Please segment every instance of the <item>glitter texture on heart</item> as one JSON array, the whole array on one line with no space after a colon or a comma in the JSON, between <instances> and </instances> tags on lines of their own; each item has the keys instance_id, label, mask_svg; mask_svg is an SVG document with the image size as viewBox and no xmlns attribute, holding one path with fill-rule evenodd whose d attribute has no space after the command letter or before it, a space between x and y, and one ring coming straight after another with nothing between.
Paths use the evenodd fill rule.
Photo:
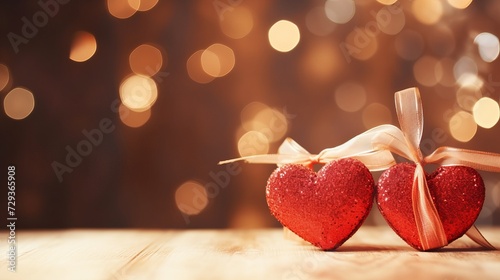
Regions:
<instances>
[{"instance_id":1,"label":"glitter texture on heart","mask_svg":"<svg viewBox=\"0 0 500 280\"><path fill-rule=\"evenodd\" d=\"M355 159L345 158L328 163L316 173L306 166L297 164L287 164L276 169L270 176L266 189L267 203L272 214L286 227L305 240L325 250L335 249L343 243L356 232L366 218L372 206L374 193L374 182L371 174L364 164Z\"/></svg>"},{"instance_id":2,"label":"glitter texture on heart","mask_svg":"<svg viewBox=\"0 0 500 280\"><path fill-rule=\"evenodd\" d=\"M445 231L448 243L462 236L473 225L481 210L485 196L485 190L483 181L479 173L470 167L460 166L447 166L438 168L435 172L426 176L429 190ZM388 223L400 237L413 247L419 250L423 250L417 231L411 200L411 190L415 168L415 164L407 163L400 163L387 170L380 176L377 187L376 200L380 211Z\"/></svg>"}]
</instances>

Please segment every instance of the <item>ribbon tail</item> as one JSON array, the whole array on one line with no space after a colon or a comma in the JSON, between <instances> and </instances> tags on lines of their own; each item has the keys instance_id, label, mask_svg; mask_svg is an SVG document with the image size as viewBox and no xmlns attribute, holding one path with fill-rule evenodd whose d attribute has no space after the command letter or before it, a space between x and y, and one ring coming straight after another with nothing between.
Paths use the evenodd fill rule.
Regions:
<instances>
[{"instance_id":1,"label":"ribbon tail","mask_svg":"<svg viewBox=\"0 0 500 280\"><path fill-rule=\"evenodd\" d=\"M483 247L488 249L495 250L497 249L491 244L485 238L480 232L474 224L466 233L467 236L472 240Z\"/></svg>"},{"instance_id":2,"label":"ribbon tail","mask_svg":"<svg viewBox=\"0 0 500 280\"><path fill-rule=\"evenodd\" d=\"M219 165L231 163L239 161L244 161L250 163L277 164L279 166L281 165L294 163L297 164L306 164L314 161L316 156L311 154L304 148L291 138L286 138L279 148L277 154L263 154L253 155L221 161L218 163Z\"/></svg>"},{"instance_id":3,"label":"ribbon tail","mask_svg":"<svg viewBox=\"0 0 500 280\"><path fill-rule=\"evenodd\" d=\"M259 155L254 155L248 156L232 159L221 161L217 164L221 165L235 162L240 161L244 161L248 163L276 164L280 165L281 164L288 164L292 163L299 164L305 164L310 163L312 155L294 154L261 154Z\"/></svg>"},{"instance_id":4,"label":"ribbon tail","mask_svg":"<svg viewBox=\"0 0 500 280\"><path fill-rule=\"evenodd\" d=\"M462 165L481 170L492 172L500 172L500 154L493 153L487 152L463 149L454 148L450 147L441 147L436 149L433 153L425 158L425 162L430 163L434 163L444 165Z\"/></svg>"},{"instance_id":5,"label":"ribbon tail","mask_svg":"<svg viewBox=\"0 0 500 280\"><path fill-rule=\"evenodd\" d=\"M412 188L412 205L418 234L423 250L428 250L446 246L448 243L446 235L442 223L429 192L423 168L421 164L417 164L415 172L413 185Z\"/></svg>"}]
</instances>

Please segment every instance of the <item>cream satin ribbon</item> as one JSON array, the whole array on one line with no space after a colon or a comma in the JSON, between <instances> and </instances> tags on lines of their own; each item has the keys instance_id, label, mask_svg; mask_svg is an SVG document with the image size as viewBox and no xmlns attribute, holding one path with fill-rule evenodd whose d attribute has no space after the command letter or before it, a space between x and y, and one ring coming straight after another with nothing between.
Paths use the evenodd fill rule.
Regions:
<instances>
[{"instance_id":1,"label":"cream satin ribbon","mask_svg":"<svg viewBox=\"0 0 500 280\"><path fill-rule=\"evenodd\" d=\"M319 154L311 154L304 148L291 138L287 138L280 146L277 154L264 154L247 156L223 161L220 161L219 164L224 164L242 160L251 163L261 163L276 164L279 166L286 164L295 164L312 165L318 163L327 163L333 160L348 157L360 160L370 171L384 170L395 164L394 158L389 150L374 150L372 143L374 137L387 130L388 125L382 125L371 129L355 137L341 145L331 148L324 149Z\"/></svg>"},{"instance_id":2,"label":"cream satin ribbon","mask_svg":"<svg viewBox=\"0 0 500 280\"><path fill-rule=\"evenodd\" d=\"M410 88L395 93L396 110L401 129L395 127L389 128L373 138L374 149L389 150L414 162L416 166L412 191L412 204L419 237L424 251L445 246L448 244L446 236L439 216L429 192L423 166L429 163L440 164L444 166L462 165L481 170L496 172L500 172L500 154L446 147L441 147L435 150L431 155L424 157L419 149L423 128L423 112L421 103L420 94L417 88ZM482 235L474 225L466 232L467 236L480 245L487 248L495 249Z\"/></svg>"}]
</instances>

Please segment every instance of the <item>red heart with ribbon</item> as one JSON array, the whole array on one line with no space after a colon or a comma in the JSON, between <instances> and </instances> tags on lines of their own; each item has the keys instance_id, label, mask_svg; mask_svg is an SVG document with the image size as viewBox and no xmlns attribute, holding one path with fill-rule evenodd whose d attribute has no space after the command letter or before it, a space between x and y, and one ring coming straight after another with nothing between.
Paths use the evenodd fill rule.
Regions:
<instances>
[{"instance_id":1,"label":"red heart with ribbon","mask_svg":"<svg viewBox=\"0 0 500 280\"><path fill-rule=\"evenodd\" d=\"M419 148L423 127L423 113L419 91L415 87L395 93L396 110L401 129L389 126L373 138L372 142L375 148L389 150L414 162L414 164L399 164L390 168L382 174L378 182L376 199L379 208L384 217L397 234L410 245L420 250L431 250L445 246L450 242L466 234L477 243L487 248L493 248L473 225L482 207L484 200L484 184L479 173L472 168L500 172L500 155L491 153L447 147L441 147L425 158ZM423 166L429 163L445 165L439 168L430 176L426 176Z\"/></svg>"},{"instance_id":2,"label":"red heart with ribbon","mask_svg":"<svg viewBox=\"0 0 500 280\"><path fill-rule=\"evenodd\" d=\"M248 156L219 162L223 164L243 160L250 163L273 163L279 166L269 178L266 190L266 197L270 211L284 227L285 236L292 238L291 231L303 239L322 249L328 250L335 249L355 233L367 216L373 203L374 195L374 182L370 171L384 170L395 164L392 154L386 150L373 150L371 139L380 132L381 127L377 127L360 134L341 145L323 150L317 155L312 154L288 137L279 148L277 154L268 154ZM317 173L312 170L312 166L319 163L325 164Z\"/></svg>"},{"instance_id":3,"label":"red heart with ribbon","mask_svg":"<svg viewBox=\"0 0 500 280\"><path fill-rule=\"evenodd\" d=\"M321 168L317 173L304 165L294 164L287 164L276 169L269 178L266 189L266 196L268 205L271 212L280 223L305 240L320 248L328 250L337 248L356 232L366 218L372 206L374 191L374 183L372 175L363 163L355 159L345 158L330 162Z\"/></svg>"},{"instance_id":4,"label":"red heart with ribbon","mask_svg":"<svg viewBox=\"0 0 500 280\"><path fill-rule=\"evenodd\" d=\"M449 243L465 234L474 223L480 213L485 197L485 190L483 180L477 171L469 167L461 166L448 166L438 168L435 172L426 177L429 191L441 221L448 244ZM412 189L415 170L415 164L407 163L400 163L385 171L381 176L378 182L378 189L376 198L380 211L388 223L403 240L416 249L423 250L422 243L419 237L412 204Z\"/></svg>"}]
</instances>

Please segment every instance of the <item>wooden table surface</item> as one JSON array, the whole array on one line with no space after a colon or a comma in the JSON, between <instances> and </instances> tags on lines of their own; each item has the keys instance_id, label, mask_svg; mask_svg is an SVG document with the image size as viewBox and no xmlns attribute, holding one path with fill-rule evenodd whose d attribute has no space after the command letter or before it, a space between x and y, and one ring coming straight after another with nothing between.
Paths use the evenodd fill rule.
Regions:
<instances>
[{"instance_id":1,"label":"wooden table surface","mask_svg":"<svg viewBox=\"0 0 500 280\"><path fill-rule=\"evenodd\" d=\"M363 227L337 251L323 252L308 244L283 238L283 231L279 229L245 230L84 230L30 231L20 230L15 234L18 248L17 272L7 271L7 238L1 243L0 279L80 279L84 280L103 279L252 279L285 279L289 280L312 279L441 279L446 280L473 279L500 279L500 251L482 250L465 236L437 252L418 252L407 245L387 227ZM500 249L500 228L479 228L488 240ZM2 236L8 236L4 230Z\"/></svg>"}]
</instances>

